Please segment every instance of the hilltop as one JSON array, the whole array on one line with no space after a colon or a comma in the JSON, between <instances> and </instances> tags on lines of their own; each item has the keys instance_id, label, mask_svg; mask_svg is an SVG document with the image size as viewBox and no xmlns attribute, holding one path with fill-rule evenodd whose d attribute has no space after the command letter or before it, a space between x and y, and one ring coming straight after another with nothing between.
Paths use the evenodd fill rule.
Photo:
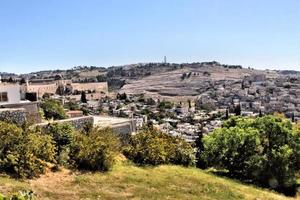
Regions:
<instances>
[{"instance_id":1,"label":"hilltop","mask_svg":"<svg viewBox=\"0 0 300 200\"><path fill-rule=\"evenodd\" d=\"M258 70L250 68L244 68L239 65L227 65L213 61L211 62L183 63L142 63L125 65L108 67L108 68L93 66L77 66L70 69L63 70L59 69L55 70L47 70L18 75L10 73L1 72L2 78L6 79L10 77L16 78L45 79L53 78L57 75L61 75L66 79L71 79L75 82L86 82L107 81L111 89L117 90L125 86L124 91L132 92L133 90L138 89L139 93L141 91L152 93L147 89L154 87L158 95L167 96L171 96L178 91L174 91L173 88L183 87L188 90L191 88L191 91L186 91L186 93L180 93L175 96L193 96L200 93L196 90L200 81L207 80L240 80L245 76L253 74L266 74L271 78L282 76L291 76L295 75L299 76L300 72L288 70ZM185 72L188 75L184 81L181 81ZM153 84L154 80L156 84L162 86L160 88ZM169 87L171 83L173 87ZM173 91L170 94L169 91Z\"/></svg>"},{"instance_id":2,"label":"hilltop","mask_svg":"<svg viewBox=\"0 0 300 200\"><path fill-rule=\"evenodd\" d=\"M160 98L177 99L195 99L199 95L216 85L222 84L225 82L229 84L242 81L244 77L256 74L263 74L272 79L280 75L274 71L268 71L249 69L242 68L241 66L234 66L222 65L216 62L210 62L208 63L190 64L184 65L178 69L154 74L135 80L127 80L127 84L122 87L121 91L131 94L145 93L147 95Z\"/></svg>"},{"instance_id":3,"label":"hilltop","mask_svg":"<svg viewBox=\"0 0 300 200\"><path fill-rule=\"evenodd\" d=\"M194 168L186 168L178 166L165 166L140 168L127 163L120 163L115 166L111 172L105 173L89 173L79 172L75 173L65 170L58 172L50 172L37 179L23 182L3 177L0 178L0 192L5 194L24 189L33 190L37 199L49 200L60 199L64 200L89 199L189 199L219 199L238 200L242 199L251 200L256 199L271 200L279 200L292 199L265 189L258 188L225 178L218 177L210 173Z\"/></svg>"},{"instance_id":4,"label":"hilltop","mask_svg":"<svg viewBox=\"0 0 300 200\"><path fill-rule=\"evenodd\" d=\"M300 102L300 72L289 70L259 70L251 68L244 68L239 65L227 65L214 62L190 63L144 63L118 66L114 66L107 68L92 66L80 66L65 70L51 70L35 72L28 74L18 75L15 79L27 78L39 81L43 80L55 80L57 76L66 79L70 79L74 82L81 82L85 83L98 82L107 82L109 91L113 91L112 95L116 93L125 93L134 96L143 94L147 98L151 97L155 99L165 100L177 103L192 101L199 108L210 111L218 109L230 109L231 113L238 105L251 116L250 112L257 113L261 112L266 113L280 112L286 114L286 116L294 120L300 119L300 109L298 105Z\"/></svg>"}]
</instances>

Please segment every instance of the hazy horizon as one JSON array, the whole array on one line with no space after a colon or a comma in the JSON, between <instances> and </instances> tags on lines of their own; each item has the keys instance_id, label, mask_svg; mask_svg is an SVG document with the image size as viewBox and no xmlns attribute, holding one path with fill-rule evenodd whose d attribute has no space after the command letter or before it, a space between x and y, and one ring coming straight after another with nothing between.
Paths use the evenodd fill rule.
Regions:
<instances>
[{"instance_id":1,"label":"hazy horizon","mask_svg":"<svg viewBox=\"0 0 300 200\"><path fill-rule=\"evenodd\" d=\"M144 1L132 0L125 1L119 0L106 1L102 0L86 0L47 1L27 0L0 1L0 72L23 73L52 69L67 69L80 65L108 67L129 64L151 62L161 62L166 55L169 63L185 63L215 61L226 64L240 65L257 69L300 70L300 1L294 0L283 1L279 0L242 0L185 0Z\"/></svg>"}]
</instances>

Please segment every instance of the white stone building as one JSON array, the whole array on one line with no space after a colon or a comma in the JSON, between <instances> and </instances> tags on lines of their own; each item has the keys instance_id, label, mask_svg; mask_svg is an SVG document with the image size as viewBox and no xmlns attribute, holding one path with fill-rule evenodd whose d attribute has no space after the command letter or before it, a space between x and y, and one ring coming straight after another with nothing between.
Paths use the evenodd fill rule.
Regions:
<instances>
[{"instance_id":1,"label":"white stone building","mask_svg":"<svg viewBox=\"0 0 300 200\"><path fill-rule=\"evenodd\" d=\"M21 86L17 84L7 83L1 83L0 81L0 106L4 105L13 104L17 104L21 102L20 87Z\"/></svg>"}]
</instances>

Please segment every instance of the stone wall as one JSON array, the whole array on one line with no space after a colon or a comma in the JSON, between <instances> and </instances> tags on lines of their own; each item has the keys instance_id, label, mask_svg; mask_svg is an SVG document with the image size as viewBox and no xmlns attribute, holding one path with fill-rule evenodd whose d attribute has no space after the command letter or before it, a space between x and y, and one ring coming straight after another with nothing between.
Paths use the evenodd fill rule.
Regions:
<instances>
[{"instance_id":1,"label":"stone wall","mask_svg":"<svg viewBox=\"0 0 300 200\"><path fill-rule=\"evenodd\" d=\"M23 108L19 108L15 109L11 108L3 108L5 109L0 109L0 120L3 121L4 121L17 124L19 126L21 126L25 124L26 122L26 110Z\"/></svg>"},{"instance_id":2,"label":"stone wall","mask_svg":"<svg viewBox=\"0 0 300 200\"><path fill-rule=\"evenodd\" d=\"M25 109L26 117L28 123L31 124L40 123L41 121L41 115L40 117L39 111L38 102L21 102L23 103L14 104L10 104L2 106L5 108L13 109L17 109L21 108Z\"/></svg>"},{"instance_id":3,"label":"stone wall","mask_svg":"<svg viewBox=\"0 0 300 200\"><path fill-rule=\"evenodd\" d=\"M27 85L26 88L26 92L32 92L36 93L39 98L40 98L46 93L55 94L58 87L59 86L55 83L51 83L53 84L37 84Z\"/></svg>"},{"instance_id":4,"label":"stone wall","mask_svg":"<svg viewBox=\"0 0 300 200\"><path fill-rule=\"evenodd\" d=\"M93 83L72 83L73 90L76 91L74 90L81 91L85 91L89 90L97 92L103 92L107 93L108 89L108 87L107 82L97 82Z\"/></svg>"},{"instance_id":5,"label":"stone wall","mask_svg":"<svg viewBox=\"0 0 300 200\"><path fill-rule=\"evenodd\" d=\"M109 128L112 128L113 132L117 134L121 139L121 141L125 144L127 144L129 141L129 139L133 132L134 132L130 123L123 123L125 124L115 125L114 125Z\"/></svg>"},{"instance_id":6,"label":"stone wall","mask_svg":"<svg viewBox=\"0 0 300 200\"><path fill-rule=\"evenodd\" d=\"M69 124L77 130L82 130L87 128L91 126L93 126L94 120L93 116L83 116L85 117L80 117L67 119L63 120L59 120L51 122L41 123L35 125L42 127L43 128L48 128L46 127L50 124Z\"/></svg>"},{"instance_id":7,"label":"stone wall","mask_svg":"<svg viewBox=\"0 0 300 200\"><path fill-rule=\"evenodd\" d=\"M95 120L94 116L86 116L82 117L72 118L69 119L53 121L54 122L40 123L35 126L39 126L43 129L47 129L48 125L51 124L62 124L66 123L69 124L77 130L77 131L84 130L91 128L92 126L97 127L103 128L108 127L112 128L112 129L121 139L124 143L126 143L131 135L136 132L136 124L135 120L125 120L125 122L123 118L123 122L110 124L105 123L101 125L101 123L99 124L95 124Z\"/></svg>"}]
</instances>

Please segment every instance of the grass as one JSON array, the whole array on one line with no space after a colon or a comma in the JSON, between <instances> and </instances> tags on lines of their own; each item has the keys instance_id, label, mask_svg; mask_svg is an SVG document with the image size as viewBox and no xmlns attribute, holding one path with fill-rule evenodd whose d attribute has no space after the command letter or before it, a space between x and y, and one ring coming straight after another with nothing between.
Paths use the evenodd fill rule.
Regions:
<instances>
[{"instance_id":1,"label":"grass","mask_svg":"<svg viewBox=\"0 0 300 200\"><path fill-rule=\"evenodd\" d=\"M22 190L29 190L30 188L29 182L24 181L20 181L13 179L10 178L6 176L0 176L0 192L6 194L10 194L15 193Z\"/></svg>"},{"instance_id":2,"label":"grass","mask_svg":"<svg viewBox=\"0 0 300 200\"><path fill-rule=\"evenodd\" d=\"M194 168L186 168L178 166L169 166L149 167L143 168L124 163L118 163L111 172L105 173L72 173L66 170L54 173L48 173L35 180L23 182L18 181L4 177L0 177L0 192L9 194L18 190L27 189L33 190L36 195L36 199L50 200L51 199L71 200L76 199L168 199L186 199L190 200L197 199L218 199L235 200L239 199L254 200L277 200L292 199L276 193L240 183L229 179L218 177L201 170Z\"/></svg>"}]
</instances>

